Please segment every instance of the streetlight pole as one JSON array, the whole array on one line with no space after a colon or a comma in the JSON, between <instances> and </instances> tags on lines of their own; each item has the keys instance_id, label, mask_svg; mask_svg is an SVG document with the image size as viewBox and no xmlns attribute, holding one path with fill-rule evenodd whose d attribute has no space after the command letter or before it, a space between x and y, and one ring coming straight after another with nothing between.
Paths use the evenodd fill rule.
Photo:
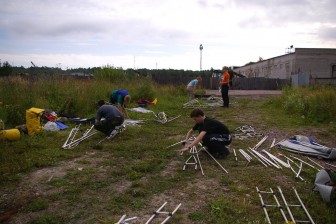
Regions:
<instances>
[{"instance_id":1,"label":"streetlight pole","mask_svg":"<svg viewBox=\"0 0 336 224\"><path fill-rule=\"evenodd\" d=\"M199 47L200 51L200 71L202 71L202 54L203 46L201 43Z\"/></svg>"}]
</instances>

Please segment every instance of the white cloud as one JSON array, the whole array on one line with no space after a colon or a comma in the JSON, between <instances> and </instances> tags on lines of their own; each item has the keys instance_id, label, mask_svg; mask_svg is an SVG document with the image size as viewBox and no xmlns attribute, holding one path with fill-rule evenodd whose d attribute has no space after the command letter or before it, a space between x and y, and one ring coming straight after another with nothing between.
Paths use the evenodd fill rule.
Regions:
<instances>
[{"instance_id":1,"label":"white cloud","mask_svg":"<svg viewBox=\"0 0 336 224\"><path fill-rule=\"evenodd\" d=\"M24 1L14 0L8 1L0 0L0 54L1 60L13 61L17 65L21 63L28 66L32 57L41 66L51 66L57 63L61 63L70 67L88 67L112 64L126 68L134 66L134 56L136 57L137 67L155 68L157 63L159 68L199 69L199 44L203 43L203 68L208 70L210 67L219 68L225 65L241 65L247 62L257 60L260 55L264 58L273 57L285 52L285 48L292 44L296 47L325 47L336 46L335 34L336 20L336 15L333 11L334 2L330 0L317 1L311 0L266 0L169 0L165 1L143 0L103 0L99 1L87 0L34 0Z\"/></svg>"}]
</instances>

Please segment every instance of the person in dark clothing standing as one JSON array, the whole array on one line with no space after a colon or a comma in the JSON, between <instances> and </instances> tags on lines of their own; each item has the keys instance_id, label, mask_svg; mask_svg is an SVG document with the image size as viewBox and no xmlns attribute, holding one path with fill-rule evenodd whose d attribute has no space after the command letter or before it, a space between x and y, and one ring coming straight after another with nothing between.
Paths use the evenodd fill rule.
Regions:
<instances>
[{"instance_id":1,"label":"person in dark clothing standing","mask_svg":"<svg viewBox=\"0 0 336 224\"><path fill-rule=\"evenodd\" d=\"M228 68L224 66L223 69L223 76L221 82L221 91L223 102L223 107L229 107L229 98L228 94L229 90L230 74L228 72Z\"/></svg>"},{"instance_id":2,"label":"person in dark clothing standing","mask_svg":"<svg viewBox=\"0 0 336 224\"><path fill-rule=\"evenodd\" d=\"M181 154L186 151L190 150L194 146L201 142L206 146L208 150L214 157L221 158L225 158L229 154L229 150L225 147L231 143L232 139L229 129L221 122L211 118L206 117L204 113L201 109L195 109L191 112L190 116L196 123L194 127L188 131L186 137L186 141L188 140L194 131L199 131L199 134L193 142L181 149Z\"/></svg>"},{"instance_id":3,"label":"person in dark clothing standing","mask_svg":"<svg viewBox=\"0 0 336 224\"><path fill-rule=\"evenodd\" d=\"M96 117L94 128L99 131L103 132L104 134L108 136L113 137L116 133L115 127L118 126L122 125L124 121L124 117L122 113L118 109L118 108L113 105L111 105L105 104L104 100L100 100L98 103L99 108Z\"/></svg>"}]
</instances>

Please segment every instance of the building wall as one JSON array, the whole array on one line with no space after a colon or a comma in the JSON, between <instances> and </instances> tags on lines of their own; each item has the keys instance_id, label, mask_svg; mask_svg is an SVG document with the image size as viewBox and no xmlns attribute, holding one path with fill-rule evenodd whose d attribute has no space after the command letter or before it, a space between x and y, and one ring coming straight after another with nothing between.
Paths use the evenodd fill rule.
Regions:
<instances>
[{"instance_id":1,"label":"building wall","mask_svg":"<svg viewBox=\"0 0 336 224\"><path fill-rule=\"evenodd\" d=\"M315 78L331 78L333 73L336 79L336 49L325 49L303 48L296 48L294 53L292 53L276 57L252 64L252 65L243 66L233 70L236 72L244 75L247 77L262 77L269 78L290 79L292 75L297 74L308 74Z\"/></svg>"},{"instance_id":2,"label":"building wall","mask_svg":"<svg viewBox=\"0 0 336 224\"><path fill-rule=\"evenodd\" d=\"M296 64L295 69L296 73L301 74L309 74L313 78L332 78L333 74L332 70L336 67L336 49L317 49L303 48L299 48L295 50L296 59L295 57ZM336 78L335 73L333 78Z\"/></svg>"}]
</instances>

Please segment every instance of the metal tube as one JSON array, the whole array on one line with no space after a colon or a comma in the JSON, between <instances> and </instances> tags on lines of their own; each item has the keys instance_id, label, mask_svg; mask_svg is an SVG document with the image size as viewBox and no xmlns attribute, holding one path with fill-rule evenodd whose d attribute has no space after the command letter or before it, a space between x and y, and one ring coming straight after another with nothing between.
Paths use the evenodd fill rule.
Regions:
<instances>
[{"instance_id":1,"label":"metal tube","mask_svg":"<svg viewBox=\"0 0 336 224\"><path fill-rule=\"evenodd\" d=\"M277 206L280 211L280 212L283 217L285 221L285 223L288 223L288 220L279 202L275 194L271 188L270 188L273 193L273 196L276 202Z\"/></svg>"},{"instance_id":2,"label":"metal tube","mask_svg":"<svg viewBox=\"0 0 336 224\"><path fill-rule=\"evenodd\" d=\"M74 133L72 138L71 141L73 141L77 133L78 132L81 125L81 124L77 125L76 125L74 129Z\"/></svg>"},{"instance_id":3,"label":"metal tube","mask_svg":"<svg viewBox=\"0 0 336 224\"><path fill-rule=\"evenodd\" d=\"M288 163L286 163L274 155L270 153L265 150L262 151L267 154L269 157L273 159L273 161L275 160L279 163L286 168L290 168L289 167Z\"/></svg>"},{"instance_id":4,"label":"metal tube","mask_svg":"<svg viewBox=\"0 0 336 224\"><path fill-rule=\"evenodd\" d=\"M324 163L329 166L334 167L336 168L336 166L332 164L328 163Z\"/></svg>"},{"instance_id":5,"label":"metal tube","mask_svg":"<svg viewBox=\"0 0 336 224\"><path fill-rule=\"evenodd\" d=\"M265 136L253 149L255 150L260 147L263 143L268 137L269 136Z\"/></svg>"},{"instance_id":6,"label":"metal tube","mask_svg":"<svg viewBox=\"0 0 336 224\"><path fill-rule=\"evenodd\" d=\"M247 154L246 153L243 149L239 149L239 152L243 155L245 159L249 162L253 159Z\"/></svg>"},{"instance_id":7,"label":"metal tube","mask_svg":"<svg viewBox=\"0 0 336 224\"><path fill-rule=\"evenodd\" d=\"M175 213L180 207L182 204L180 203L174 210L174 211L170 213L168 217L160 224L162 224L166 223Z\"/></svg>"},{"instance_id":8,"label":"metal tube","mask_svg":"<svg viewBox=\"0 0 336 224\"><path fill-rule=\"evenodd\" d=\"M235 149L233 149L234 154L236 162L237 160L238 162L237 157Z\"/></svg>"},{"instance_id":9,"label":"metal tube","mask_svg":"<svg viewBox=\"0 0 336 224\"><path fill-rule=\"evenodd\" d=\"M195 148L196 154L199 165L203 176L204 176L203 168L202 168L201 164L198 153L196 149L196 146Z\"/></svg>"},{"instance_id":10,"label":"metal tube","mask_svg":"<svg viewBox=\"0 0 336 224\"><path fill-rule=\"evenodd\" d=\"M67 148L70 149L77 146L79 143L87 139L93 135L97 133L98 132L92 132L92 133L85 135L87 136L82 136L82 137L72 142L67 145Z\"/></svg>"},{"instance_id":11,"label":"metal tube","mask_svg":"<svg viewBox=\"0 0 336 224\"><path fill-rule=\"evenodd\" d=\"M277 187L280 194L285 205L287 210L292 222L295 223L295 220L291 211L285 198L280 187L279 186Z\"/></svg>"},{"instance_id":12,"label":"metal tube","mask_svg":"<svg viewBox=\"0 0 336 224\"><path fill-rule=\"evenodd\" d=\"M265 162L265 164L269 165L267 166L271 166L271 165L268 161L268 160L263 159L265 158L259 157L261 156L257 154L259 153L255 153L257 152L251 148L250 147L250 152L251 152L258 158Z\"/></svg>"},{"instance_id":13,"label":"metal tube","mask_svg":"<svg viewBox=\"0 0 336 224\"><path fill-rule=\"evenodd\" d=\"M126 214L124 214L119 220L116 224L121 224L121 223L124 219L126 216Z\"/></svg>"},{"instance_id":14,"label":"metal tube","mask_svg":"<svg viewBox=\"0 0 336 224\"><path fill-rule=\"evenodd\" d=\"M202 149L206 151L211 158L224 170L224 172L228 173L228 172L215 158L207 151L205 147L202 147Z\"/></svg>"},{"instance_id":15,"label":"metal tube","mask_svg":"<svg viewBox=\"0 0 336 224\"><path fill-rule=\"evenodd\" d=\"M170 122L182 116L180 115L179 115L175 117L170 119L171 120L166 121L169 122Z\"/></svg>"},{"instance_id":16,"label":"metal tube","mask_svg":"<svg viewBox=\"0 0 336 224\"><path fill-rule=\"evenodd\" d=\"M157 213L161 211L162 208L163 210L163 207L168 203L166 202L156 211L155 211L148 221L145 223L148 224L153 220Z\"/></svg>"},{"instance_id":17,"label":"metal tube","mask_svg":"<svg viewBox=\"0 0 336 224\"><path fill-rule=\"evenodd\" d=\"M249 150L246 151L251 152L249 153L253 156L266 167L267 167L269 166L260 159L260 158L255 155Z\"/></svg>"},{"instance_id":18,"label":"metal tube","mask_svg":"<svg viewBox=\"0 0 336 224\"><path fill-rule=\"evenodd\" d=\"M265 206L265 204L263 200L260 192L257 186L256 189L260 199L262 208L263 208L266 218L269 224L271 224L271 223L267 210Z\"/></svg>"},{"instance_id":19,"label":"metal tube","mask_svg":"<svg viewBox=\"0 0 336 224\"><path fill-rule=\"evenodd\" d=\"M308 157L306 157L306 158L318 166L322 169L326 169L318 163Z\"/></svg>"},{"instance_id":20,"label":"metal tube","mask_svg":"<svg viewBox=\"0 0 336 224\"><path fill-rule=\"evenodd\" d=\"M319 171L321 171L312 165L302 160L301 159L291 155L290 157L295 159L313 168Z\"/></svg>"},{"instance_id":21,"label":"metal tube","mask_svg":"<svg viewBox=\"0 0 336 224\"><path fill-rule=\"evenodd\" d=\"M134 217L125 219L126 217L126 213L125 216L124 214L116 224L126 224L130 221L133 221L137 219L137 217Z\"/></svg>"},{"instance_id":22,"label":"metal tube","mask_svg":"<svg viewBox=\"0 0 336 224\"><path fill-rule=\"evenodd\" d=\"M204 172L202 167L200 161L197 150L195 146L193 146L191 150L190 149L190 153L193 154L188 158L184 164L183 169L184 170L186 169L186 165L195 165L195 169L196 171L198 164L200 168L203 176L204 176ZM189 161L192 157L194 160L194 162L190 162L189 164Z\"/></svg>"},{"instance_id":23,"label":"metal tube","mask_svg":"<svg viewBox=\"0 0 336 224\"><path fill-rule=\"evenodd\" d=\"M271 161L269 160L265 157L255 150L252 149L251 151L253 152L259 157L265 161L265 162L270 164L271 165L272 165L278 169L280 169L280 167Z\"/></svg>"},{"instance_id":24,"label":"metal tube","mask_svg":"<svg viewBox=\"0 0 336 224\"><path fill-rule=\"evenodd\" d=\"M66 145L67 145L69 140L72 135L73 131L73 129L72 129L69 134L68 138L67 139L62 146L62 148L66 147Z\"/></svg>"},{"instance_id":25,"label":"metal tube","mask_svg":"<svg viewBox=\"0 0 336 224\"><path fill-rule=\"evenodd\" d=\"M248 162L250 162L250 159L247 157L246 156L240 149L239 151Z\"/></svg>"},{"instance_id":26,"label":"metal tube","mask_svg":"<svg viewBox=\"0 0 336 224\"><path fill-rule=\"evenodd\" d=\"M274 138L272 143L271 144L270 149L274 147L275 145L275 140L277 139Z\"/></svg>"},{"instance_id":27,"label":"metal tube","mask_svg":"<svg viewBox=\"0 0 336 224\"><path fill-rule=\"evenodd\" d=\"M297 173L296 178L298 178L299 177L302 170L302 163L301 161L299 169Z\"/></svg>"},{"instance_id":28,"label":"metal tube","mask_svg":"<svg viewBox=\"0 0 336 224\"><path fill-rule=\"evenodd\" d=\"M73 141L66 145L63 145L62 148L66 149L70 149L77 146L78 144L88 138L97 133L97 131L92 131L94 132L88 133L85 135L84 135L81 137Z\"/></svg>"},{"instance_id":29,"label":"metal tube","mask_svg":"<svg viewBox=\"0 0 336 224\"><path fill-rule=\"evenodd\" d=\"M312 224L316 224L315 223L311 217L308 211L302 201L301 198L300 198L298 193L294 187L293 188L293 189L299 201L301 206L306 214L309 220Z\"/></svg>"}]
</instances>

